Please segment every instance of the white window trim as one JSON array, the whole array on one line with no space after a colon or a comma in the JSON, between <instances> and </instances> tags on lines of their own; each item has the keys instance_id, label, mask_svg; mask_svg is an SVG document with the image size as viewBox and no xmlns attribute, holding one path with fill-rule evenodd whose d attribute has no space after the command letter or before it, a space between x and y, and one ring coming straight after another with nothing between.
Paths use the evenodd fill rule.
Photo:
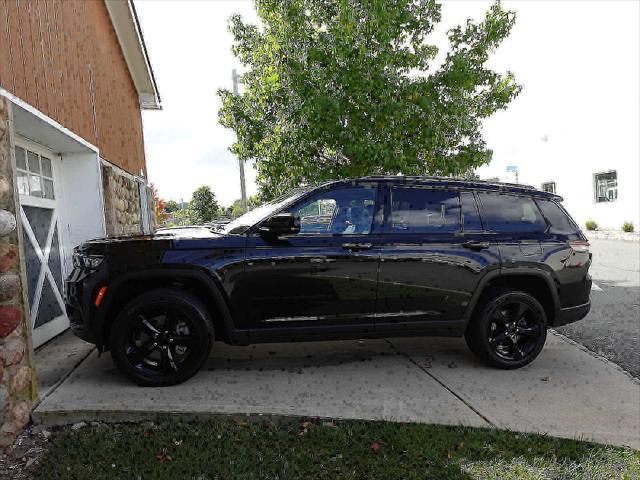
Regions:
<instances>
[{"instance_id":1,"label":"white window trim","mask_svg":"<svg viewBox=\"0 0 640 480\"><path fill-rule=\"evenodd\" d=\"M593 174L593 204L609 204L617 202L618 199L617 184L618 179L617 174L617 170L609 170L605 171L597 172ZM598 189L597 191L598 183L598 176L603 175L611 174L613 173L616 177L616 197L613 201L599 202L598 199Z\"/></svg>"},{"instance_id":2,"label":"white window trim","mask_svg":"<svg viewBox=\"0 0 640 480\"><path fill-rule=\"evenodd\" d=\"M555 181L547 181L541 183L541 190L543 191L547 191L543 188L547 185L553 184L553 192L549 192L555 194L556 194L557 190L557 185Z\"/></svg>"}]
</instances>

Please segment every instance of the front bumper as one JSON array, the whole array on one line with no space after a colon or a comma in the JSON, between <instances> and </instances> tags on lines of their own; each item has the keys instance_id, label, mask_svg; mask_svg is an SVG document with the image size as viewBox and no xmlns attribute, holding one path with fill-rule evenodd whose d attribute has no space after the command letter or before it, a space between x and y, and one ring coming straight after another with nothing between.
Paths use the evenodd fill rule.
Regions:
<instances>
[{"instance_id":1,"label":"front bumper","mask_svg":"<svg viewBox=\"0 0 640 480\"><path fill-rule=\"evenodd\" d=\"M578 321L582 319L589 313L591 307L591 303L589 299L586 303L570 307L561 308L556 316L553 326L556 327L564 325Z\"/></svg>"},{"instance_id":2,"label":"front bumper","mask_svg":"<svg viewBox=\"0 0 640 480\"><path fill-rule=\"evenodd\" d=\"M105 284L105 276L103 271L87 273L76 268L66 280L66 293L65 300L66 310L70 323L70 327L73 333L80 338L90 343L99 344L101 340L101 332L97 331L95 319L97 310L94 304L95 297L99 288Z\"/></svg>"}]
</instances>

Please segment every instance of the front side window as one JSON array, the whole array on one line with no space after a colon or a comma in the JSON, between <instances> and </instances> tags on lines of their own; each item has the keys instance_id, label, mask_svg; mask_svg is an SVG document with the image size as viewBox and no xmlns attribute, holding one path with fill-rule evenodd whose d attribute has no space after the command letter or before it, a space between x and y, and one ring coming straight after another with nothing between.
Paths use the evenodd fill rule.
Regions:
<instances>
[{"instance_id":1,"label":"front side window","mask_svg":"<svg viewBox=\"0 0 640 480\"><path fill-rule=\"evenodd\" d=\"M360 186L360 187L342 188L321 192L303 201L291 209L292 213L300 218L300 234L369 234L372 227L377 187Z\"/></svg>"},{"instance_id":2,"label":"front side window","mask_svg":"<svg viewBox=\"0 0 640 480\"><path fill-rule=\"evenodd\" d=\"M449 191L421 188L406 188L398 187L391 190L391 215L388 230L394 233L438 233L455 232L460 230L460 205L458 193Z\"/></svg>"},{"instance_id":3,"label":"front side window","mask_svg":"<svg viewBox=\"0 0 640 480\"><path fill-rule=\"evenodd\" d=\"M612 172L599 173L595 174L595 200L597 203L604 202L611 202L617 200L618 193L617 186L617 171L610 171Z\"/></svg>"},{"instance_id":4,"label":"front side window","mask_svg":"<svg viewBox=\"0 0 640 480\"><path fill-rule=\"evenodd\" d=\"M15 153L17 172L17 185L19 194L24 195L52 200L55 199L52 167L52 163L51 159L21 147L15 146Z\"/></svg>"},{"instance_id":5,"label":"front side window","mask_svg":"<svg viewBox=\"0 0 640 480\"><path fill-rule=\"evenodd\" d=\"M549 193L555 194L556 192L556 183L554 182L544 182L546 183L542 183L541 188L542 191Z\"/></svg>"},{"instance_id":6,"label":"front side window","mask_svg":"<svg viewBox=\"0 0 640 480\"><path fill-rule=\"evenodd\" d=\"M481 213L487 229L496 232L508 232L512 233L527 232L544 232L547 226L538 208L532 198L521 196L488 192L478 192L478 197L481 204Z\"/></svg>"}]
</instances>

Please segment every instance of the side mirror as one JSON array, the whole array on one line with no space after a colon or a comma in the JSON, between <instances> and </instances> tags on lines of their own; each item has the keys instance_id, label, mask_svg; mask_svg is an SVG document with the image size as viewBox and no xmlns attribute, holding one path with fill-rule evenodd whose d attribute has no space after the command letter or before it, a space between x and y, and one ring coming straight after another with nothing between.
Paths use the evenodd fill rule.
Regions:
<instances>
[{"instance_id":1,"label":"side mirror","mask_svg":"<svg viewBox=\"0 0 640 480\"><path fill-rule=\"evenodd\" d=\"M260 227L259 231L265 234L278 235L295 234L300 231L300 218L291 213L285 213L279 213L268 218L264 224Z\"/></svg>"}]
</instances>

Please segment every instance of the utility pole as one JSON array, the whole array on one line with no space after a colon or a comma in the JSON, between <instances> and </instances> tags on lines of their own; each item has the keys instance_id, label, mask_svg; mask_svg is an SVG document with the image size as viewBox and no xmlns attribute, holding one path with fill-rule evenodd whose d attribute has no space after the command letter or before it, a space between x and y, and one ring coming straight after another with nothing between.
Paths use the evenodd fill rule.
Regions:
<instances>
[{"instance_id":1,"label":"utility pole","mask_svg":"<svg viewBox=\"0 0 640 480\"><path fill-rule=\"evenodd\" d=\"M241 204L242 212L245 213L247 212L247 207L246 188L244 168L244 161L240 158L238 158L239 167L240 175L241 197ZM239 95L238 86L238 75L236 69L232 69L232 73L233 91L235 95Z\"/></svg>"}]
</instances>

